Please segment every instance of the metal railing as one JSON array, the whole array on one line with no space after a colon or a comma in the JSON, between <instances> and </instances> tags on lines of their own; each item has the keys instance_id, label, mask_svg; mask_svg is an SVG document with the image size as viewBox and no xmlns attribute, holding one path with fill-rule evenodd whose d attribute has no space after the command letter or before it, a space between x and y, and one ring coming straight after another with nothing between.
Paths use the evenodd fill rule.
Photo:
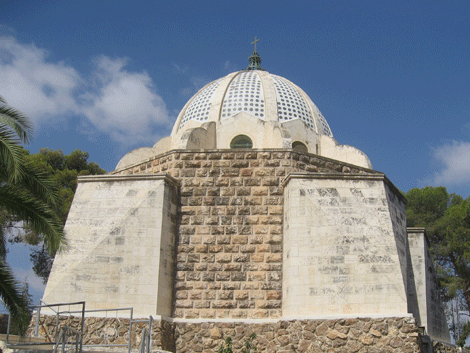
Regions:
<instances>
[{"instance_id":1,"label":"metal railing","mask_svg":"<svg viewBox=\"0 0 470 353\"><path fill-rule=\"evenodd\" d=\"M101 339L103 343L89 344L90 343L83 344L83 346L90 347L127 347L129 352L131 352L132 344L132 324L137 321L133 321L133 308L116 308L112 309L102 309L86 310L85 313L86 315L93 314L98 315L96 314L104 313L104 315L96 316L102 318L115 318L118 322L119 326L122 319L127 317L129 318L128 333L128 343L112 343L111 341L118 338L118 332L117 328L112 328L114 332L110 334L108 331L111 327L103 327L102 331L95 334ZM72 315L80 312L78 311L69 311L65 313ZM121 317L117 314L127 310L128 314L123 314ZM116 314L110 317L109 313L113 313ZM66 312L60 312L63 314Z\"/></svg>"},{"instance_id":2,"label":"metal railing","mask_svg":"<svg viewBox=\"0 0 470 353\"><path fill-rule=\"evenodd\" d=\"M54 346L53 353L57 353L60 346L62 349L62 353L64 353L67 351L67 347L75 346L75 352L81 352L82 350L81 346L82 338L82 332L77 330L72 327L65 325L62 329L58 337ZM69 339L75 335L75 341Z\"/></svg>"},{"instance_id":3,"label":"metal railing","mask_svg":"<svg viewBox=\"0 0 470 353\"><path fill-rule=\"evenodd\" d=\"M44 326L45 342L25 342L32 337L22 338L22 342L14 343L9 341L10 321L8 327L6 341L7 346L12 348L40 346L49 345L54 353L61 351L65 353L67 349L71 351L75 345L75 353L81 353L84 347L127 347L128 352L130 353L132 349L132 332L133 324L144 323L148 323L143 328L141 341L139 347L139 353L152 353L152 335L153 317L143 320L133 320L133 308L98 309L94 310L85 310L85 302L64 303L56 304L48 304L40 299L39 305L34 307L35 311L33 315L35 315L34 326L31 336L36 339L40 337L41 314L55 317L55 323L53 329L49 331ZM117 322L117 326L112 327L105 325L93 333L93 335L100 338L101 343L83 343L84 338L85 320L86 316L91 317L107 319L114 318ZM127 329L128 337L128 343L113 343L119 336L119 332L127 318L129 321ZM70 321L67 325L67 318L78 318L79 320L76 325L71 326ZM80 310L72 310L74 306L81 306ZM91 331L87 330L89 335ZM123 338L125 342L125 333Z\"/></svg>"},{"instance_id":4,"label":"metal railing","mask_svg":"<svg viewBox=\"0 0 470 353\"><path fill-rule=\"evenodd\" d=\"M151 353L152 351L152 336L153 318L154 317L150 316L148 321L146 320L134 320L134 323L141 322L148 322L148 328L146 327L143 328L142 333L141 342L139 348L139 353Z\"/></svg>"},{"instance_id":5,"label":"metal railing","mask_svg":"<svg viewBox=\"0 0 470 353\"><path fill-rule=\"evenodd\" d=\"M40 305L33 307L36 311L35 329L34 329L32 337L38 338L39 324L41 309L46 308L50 310L55 314L56 322L52 335L47 335L50 337L46 337L44 342L35 342L29 337L23 337L17 342L10 342L10 317L9 319L6 338L6 345L10 348L31 348L35 346L54 346L55 351L60 346L57 344L62 343L62 352L65 352L65 347L74 345L76 347L75 351L78 353L82 353L82 346L85 311L85 302L62 303L50 305L40 300ZM69 327L65 325L61 328L60 322L61 316L69 312L72 306L81 306L81 310L75 310L76 313L81 313L81 316L78 329ZM66 332L73 332L73 336L66 336ZM68 307L68 310L60 310L61 307ZM75 336L75 341L70 339ZM49 339L49 343L45 341Z\"/></svg>"}]
</instances>

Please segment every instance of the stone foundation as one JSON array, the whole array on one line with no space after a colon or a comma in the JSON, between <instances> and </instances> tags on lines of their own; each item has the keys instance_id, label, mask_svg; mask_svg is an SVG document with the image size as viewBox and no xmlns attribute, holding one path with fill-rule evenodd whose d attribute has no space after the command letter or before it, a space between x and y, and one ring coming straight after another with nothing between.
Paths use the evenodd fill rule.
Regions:
<instances>
[{"instance_id":1,"label":"stone foundation","mask_svg":"<svg viewBox=\"0 0 470 353\"><path fill-rule=\"evenodd\" d=\"M455 346L452 346L442 342L436 342L433 342L433 347L434 353L456 353L465 352L465 350L463 350Z\"/></svg>"},{"instance_id":2,"label":"stone foundation","mask_svg":"<svg viewBox=\"0 0 470 353\"><path fill-rule=\"evenodd\" d=\"M204 323L200 324L184 323L177 323L175 330L177 352L216 352L223 339L229 336L234 340L234 351L240 351L249 335L254 332L257 336L255 342L259 352L342 352L346 353L357 352L404 352L409 353L422 351L418 328L413 319L394 318L380 319L308 320L280 321L276 323L257 324L243 323Z\"/></svg>"},{"instance_id":3,"label":"stone foundation","mask_svg":"<svg viewBox=\"0 0 470 353\"><path fill-rule=\"evenodd\" d=\"M84 332L83 345L128 345L129 341L129 319L123 318L108 318L86 317L84 324ZM174 324L163 320L153 321L152 330L152 345L157 348L174 352ZM52 316L40 315L38 335L47 339L46 342L54 342L57 333L56 316ZM144 327L148 327L148 322L132 323L132 348L138 348L142 339L142 332ZM59 317L59 331L65 325L80 330L80 317L64 317ZM34 316L28 333L31 335L34 329L35 321Z\"/></svg>"},{"instance_id":4,"label":"stone foundation","mask_svg":"<svg viewBox=\"0 0 470 353\"><path fill-rule=\"evenodd\" d=\"M368 352L425 353L415 320L411 318L385 318L381 319L361 318L322 320L297 320L260 323L238 322L179 322L155 321L152 328L152 340L153 348L179 353L193 352L216 353L221 345L228 336L232 338L234 351L241 351L245 342L252 333L256 334L255 344L258 352L274 353L289 352L314 352L363 353ZM85 318L84 345L99 344L128 344L129 319L105 318ZM41 315L39 334L52 340L55 334L55 317ZM142 331L146 323L134 323L132 327L132 347L136 349L140 345ZM459 353L458 348L434 341L434 353ZM60 326L65 324L78 328L80 321L78 317L64 317L60 319Z\"/></svg>"}]
</instances>

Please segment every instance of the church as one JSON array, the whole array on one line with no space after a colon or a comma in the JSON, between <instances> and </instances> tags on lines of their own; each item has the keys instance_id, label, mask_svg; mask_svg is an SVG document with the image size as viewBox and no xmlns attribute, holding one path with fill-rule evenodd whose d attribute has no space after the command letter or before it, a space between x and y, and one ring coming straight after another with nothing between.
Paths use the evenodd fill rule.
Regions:
<instances>
[{"instance_id":1,"label":"church","mask_svg":"<svg viewBox=\"0 0 470 353\"><path fill-rule=\"evenodd\" d=\"M255 50L249 58L249 67L211 82L197 92L181 110L170 135L158 141L153 147L139 148L124 155L115 170L104 176L81 176L65 228L70 248L56 257L43 299L47 304L86 301L86 309L96 310L133 307L133 317L154 319L154 347L171 352L216 352L224 339L231 336L237 349L254 331L259 352L431 352L450 340L424 229L406 227L405 198L384 174L374 170L368 157L359 149L337 143L326 119L304 91L286 78L272 74L262 68L255 41Z\"/></svg>"}]
</instances>

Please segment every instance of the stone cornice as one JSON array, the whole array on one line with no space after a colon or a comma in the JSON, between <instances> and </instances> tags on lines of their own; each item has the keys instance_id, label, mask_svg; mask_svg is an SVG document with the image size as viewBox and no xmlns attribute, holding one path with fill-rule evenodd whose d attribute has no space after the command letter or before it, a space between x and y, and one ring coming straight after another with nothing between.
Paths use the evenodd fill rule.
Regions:
<instances>
[{"instance_id":1,"label":"stone cornice","mask_svg":"<svg viewBox=\"0 0 470 353\"><path fill-rule=\"evenodd\" d=\"M365 173L377 173L377 171L344 162L315 154L297 151L292 149L278 148L272 148L270 149L221 149L203 150L205 149L195 150L175 149L155 156L134 164L123 167L123 168L114 170L108 173L110 175L119 173L148 163L161 158L176 154L198 154L205 153L209 154L216 153L257 153L270 152L274 153L283 152L287 152L295 155L304 156L308 158L316 158L326 163L332 163L337 165L356 169L364 172Z\"/></svg>"},{"instance_id":2,"label":"stone cornice","mask_svg":"<svg viewBox=\"0 0 470 353\"><path fill-rule=\"evenodd\" d=\"M285 187L291 179L313 179L346 180L372 180L383 181L399 198L402 202L406 204L407 202L406 198L400 191L384 174L379 172L375 172L375 174L368 174L346 173L327 173L305 172L293 172L288 175L281 181L281 185Z\"/></svg>"},{"instance_id":3,"label":"stone cornice","mask_svg":"<svg viewBox=\"0 0 470 353\"><path fill-rule=\"evenodd\" d=\"M79 183L92 182L108 182L125 181L148 180L164 180L176 186L180 185L179 181L173 177L167 174L145 174L123 175L114 175L106 174L103 175L78 176L77 180Z\"/></svg>"},{"instance_id":4,"label":"stone cornice","mask_svg":"<svg viewBox=\"0 0 470 353\"><path fill-rule=\"evenodd\" d=\"M426 231L426 228L422 227L407 227L407 233L410 234L410 233L415 234L423 234L428 247L430 247L430 241L428 237L428 235Z\"/></svg>"}]
</instances>

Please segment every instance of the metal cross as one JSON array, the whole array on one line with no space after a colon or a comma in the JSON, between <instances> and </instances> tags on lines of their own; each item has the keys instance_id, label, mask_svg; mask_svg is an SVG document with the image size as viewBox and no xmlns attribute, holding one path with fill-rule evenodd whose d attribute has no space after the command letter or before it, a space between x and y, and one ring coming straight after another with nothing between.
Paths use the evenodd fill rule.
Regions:
<instances>
[{"instance_id":1,"label":"metal cross","mask_svg":"<svg viewBox=\"0 0 470 353\"><path fill-rule=\"evenodd\" d=\"M250 44L254 44L254 50L256 53L256 43L261 39L257 39L255 35L255 40Z\"/></svg>"}]
</instances>

